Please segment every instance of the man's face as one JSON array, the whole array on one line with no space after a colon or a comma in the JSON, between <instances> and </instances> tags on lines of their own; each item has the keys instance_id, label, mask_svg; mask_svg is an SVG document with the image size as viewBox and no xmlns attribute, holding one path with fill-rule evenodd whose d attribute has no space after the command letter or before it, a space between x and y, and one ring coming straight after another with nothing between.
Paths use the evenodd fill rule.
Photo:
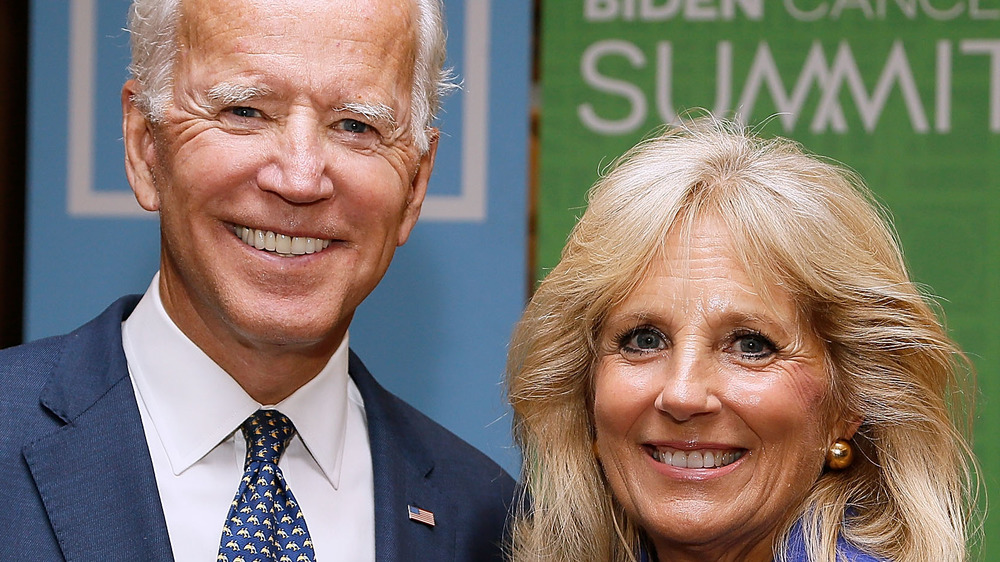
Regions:
<instances>
[{"instance_id":1,"label":"man's face","mask_svg":"<svg viewBox=\"0 0 1000 562\"><path fill-rule=\"evenodd\" d=\"M296 350L311 356L327 356L339 345L356 307L373 289L386 271L396 246L405 242L416 220L433 163L434 149L422 156L414 147L410 116L414 29L411 3L406 0L185 0L178 36L179 55L174 68L173 100L161 124L149 125L126 98L137 86L130 82L123 91L128 174L140 205L160 212L162 237L161 288L165 309L186 334L216 360L233 349Z\"/></svg>"}]
</instances>

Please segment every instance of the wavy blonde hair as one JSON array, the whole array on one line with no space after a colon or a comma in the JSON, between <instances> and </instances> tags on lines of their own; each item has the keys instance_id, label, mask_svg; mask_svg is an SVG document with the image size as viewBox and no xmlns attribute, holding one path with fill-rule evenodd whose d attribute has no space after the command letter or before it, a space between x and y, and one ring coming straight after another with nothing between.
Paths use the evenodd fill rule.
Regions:
<instances>
[{"instance_id":1,"label":"wavy blonde hair","mask_svg":"<svg viewBox=\"0 0 1000 562\"><path fill-rule=\"evenodd\" d=\"M971 364L945 332L933 304L909 279L898 242L888 219L856 174L807 153L790 140L759 138L743 126L705 117L664 132L627 152L589 192L589 207L572 232L559 263L538 288L514 334L507 365L507 386L514 413L514 434L523 454L522 476L532 507L520 513L513 530L513 560L632 561L646 538L611 493L593 451L592 389L598 336L608 312L628 296L662 254L669 230L709 214L720 219L731 234L733 249L756 287L780 286L790 294L802 316L824 342L829 376L829 404L845 417L864 420L852 441L857 459L847 471L822 473L801 505L793 508L774 548L780 560L792 525L800 520L809 560L834 562L838 535L872 554L896 561L965 561L978 487L976 464L970 448L973 374Z\"/></svg>"}]
</instances>

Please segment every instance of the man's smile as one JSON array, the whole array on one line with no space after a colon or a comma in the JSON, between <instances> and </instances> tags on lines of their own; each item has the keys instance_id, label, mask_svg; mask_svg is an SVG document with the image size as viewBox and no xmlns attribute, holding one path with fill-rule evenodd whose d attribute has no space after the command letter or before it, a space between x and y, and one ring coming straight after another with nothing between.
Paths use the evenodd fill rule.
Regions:
<instances>
[{"instance_id":1,"label":"man's smile","mask_svg":"<svg viewBox=\"0 0 1000 562\"><path fill-rule=\"evenodd\" d=\"M234 234L248 245L257 249L276 253L282 256L294 256L310 254L322 251L331 244L331 240L308 237L293 236L237 225L234 228Z\"/></svg>"}]
</instances>

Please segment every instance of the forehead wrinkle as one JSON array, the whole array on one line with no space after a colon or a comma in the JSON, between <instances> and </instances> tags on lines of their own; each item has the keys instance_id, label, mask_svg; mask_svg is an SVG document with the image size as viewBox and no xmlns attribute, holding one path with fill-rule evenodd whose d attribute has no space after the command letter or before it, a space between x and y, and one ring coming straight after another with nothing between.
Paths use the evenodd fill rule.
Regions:
<instances>
[{"instance_id":1,"label":"forehead wrinkle","mask_svg":"<svg viewBox=\"0 0 1000 562\"><path fill-rule=\"evenodd\" d=\"M781 327L784 323L783 319L771 317L770 315L758 313L753 311L733 310L722 311L714 318L709 318L710 322L717 323L728 326L746 326L759 325L775 327Z\"/></svg>"},{"instance_id":2,"label":"forehead wrinkle","mask_svg":"<svg viewBox=\"0 0 1000 562\"><path fill-rule=\"evenodd\" d=\"M766 299L757 291L740 283L732 282L731 291L713 293L699 301L704 312L710 312L728 318L772 323L779 322L794 323L797 317L794 306L785 306L793 303L780 301L786 299Z\"/></svg>"}]
</instances>

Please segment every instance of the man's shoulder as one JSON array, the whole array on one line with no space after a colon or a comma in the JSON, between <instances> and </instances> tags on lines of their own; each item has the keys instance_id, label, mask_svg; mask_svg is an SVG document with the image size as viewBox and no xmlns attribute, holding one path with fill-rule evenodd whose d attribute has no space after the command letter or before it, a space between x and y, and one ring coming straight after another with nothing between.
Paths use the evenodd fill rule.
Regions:
<instances>
[{"instance_id":1,"label":"man's shoulder","mask_svg":"<svg viewBox=\"0 0 1000 562\"><path fill-rule=\"evenodd\" d=\"M377 418L379 427L369 429L391 433L390 438L417 455L426 455L427 461L433 463L435 473L459 481L466 480L481 485L492 482L504 491L513 490L514 481L506 471L485 454L399 397L384 388L375 381L356 355L352 351L349 370L365 401L365 407L370 419Z\"/></svg>"},{"instance_id":2,"label":"man's shoulder","mask_svg":"<svg viewBox=\"0 0 1000 562\"><path fill-rule=\"evenodd\" d=\"M0 350L0 388L3 388L3 414L0 418L0 449L19 450L26 440L32 440L39 431L46 431L52 422L40 407L40 397L63 353L66 336L59 336ZM8 462L6 452L0 454L3 464Z\"/></svg>"},{"instance_id":3,"label":"man's shoulder","mask_svg":"<svg viewBox=\"0 0 1000 562\"><path fill-rule=\"evenodd\" d=\"M122 297L110 305L100 314L72 331L64 334L47 337L0 350L0 369L22 365L31 365L38 361L47 361L52 355L59 354L65 348L82 339L90 343L111 337L120 339L120 323L132 312L141 295L128 295Z\"/></svg>"},{"instance_id":4,"label":"man's shoulder","mask_svg":"<svg viewBox=\"0 0 1000 562\"><path fill-rule=\"evenodd\" d=\"M98 316L82 326L69 333L45 338L0 350L0 384L4 389L6 402L10 408L20 402L28 402L35 406L42 388L51 380L55 372L68 365L76 366L90 364L107 363L103 360L121 348L120 324L134 306L137 298L132 295L118 300Z\"/></svg>"},{"instance_id":5,"label":"man's shoulder","mask_svg":"<svg viewBox=\"0 0 1000 562\"><path fill-rule=\"evenodd\" d=\"M434 512L455 531L451 548L456 560L501 560L503 543L515 496L515 482L497 463L450 431L382 387L373 379L359 359L351 352L349 371L362 396L367 417L378 505L380 489L387 490L383 503L399 497L415 501L417 506ZM410 527L396 529L410 540L410 555L416 558L434 559L442 554L440 541L415 539L422 535Z\"/></svg>"},{"instance_id":6,"label":"man's shoulder","mask_svg":"<svg viewBox=\"0 0 1000 562\"><path fill-rule=\"evenodd\" d=\"M49 337L0 350L0 377L4 378L6 384L8 373L23 372L28 375L38 373L45 370L45 366L51 365L62 352L69 334ZM9 382L17 382L13 380Z\"/></svg>"},{"instance_id":7,"label":"man's shoulder","mask_svg":"<svg viewBox=\"0 0 1000 562\"><path fill-rule=\"evenodd\" d=\"M407 423L414 433L420 436L425 446L433 452L438 468L451 472L457 477L467 477L479 480L484 476L498 480L505 479L513 481L506 472L494 461L480 450L403 400L390 393L403 420Z\"/></svg>"},{"instance_id":8,"label":"man's shoulder","mask_svg":"<svg viewBox=\"0 0 1000 562\"><path fill-rule=\"evenodd\" d=\"M41 389L50 378L55 369L67 352L67 348L72 346L75 332L67 334L48 337L1 350L0 351L0 382L9 400L25 397L36 400Z\"/></svg>"}]
</instances>

